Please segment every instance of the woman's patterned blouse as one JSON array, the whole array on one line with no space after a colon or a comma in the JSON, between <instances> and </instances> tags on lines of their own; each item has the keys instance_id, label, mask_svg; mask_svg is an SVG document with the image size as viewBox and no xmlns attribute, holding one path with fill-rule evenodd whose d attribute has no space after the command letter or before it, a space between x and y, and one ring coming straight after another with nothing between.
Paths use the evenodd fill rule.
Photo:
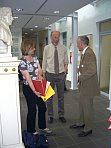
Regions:
<instances>
[{"instance_id":1,"label":"woman's patterned blouse","mask_svg":"<svg viewBox=\"0 0 111 148\"><path fill-rule=\"evenodd\" d=\"M20 71L24 71L27 70L28 71L30 76L32 80L36 80L37 78L38 72L38 68L39 62L37 58L38 57L33 57L33 60L30 62L23 57L21 60L20 64L19 65L19 69ZM28 85L28 83L25 77L23 75L23 83L26 85Z\"/></svg>"}]
</instances>

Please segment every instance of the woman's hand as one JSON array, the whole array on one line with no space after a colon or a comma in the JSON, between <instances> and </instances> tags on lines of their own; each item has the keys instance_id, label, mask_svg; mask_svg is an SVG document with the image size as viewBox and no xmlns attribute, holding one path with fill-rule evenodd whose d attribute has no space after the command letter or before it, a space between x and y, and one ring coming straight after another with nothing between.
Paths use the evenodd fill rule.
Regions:
<instances>
[{"instance_id":1,"label":"woman's hand","mask_svg":"<svg viewBox=\"0 0 111 148\"><path fill-rule=\"evenodd\" d=\"M41 97L41 94L35 90L36 91L33 91L35 94L36 95L39 97Z\"/></svg>"},{"instance_id":2,"label":"woman's hand","mask_svg":"<svg viewBox=\"0 0 111 148\"><path fill-rule=\"evenodd\" d=\"M41 80L43 79L43 76L42 75L38 75L38 79Z\"/></svg>"}]
</instances>

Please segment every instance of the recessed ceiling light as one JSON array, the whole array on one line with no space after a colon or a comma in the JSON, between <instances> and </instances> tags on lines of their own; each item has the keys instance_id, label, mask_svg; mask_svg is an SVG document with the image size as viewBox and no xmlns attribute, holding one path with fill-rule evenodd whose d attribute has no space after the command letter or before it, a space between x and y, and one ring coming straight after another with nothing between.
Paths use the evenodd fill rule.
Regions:
<instances>
[{"instance_id":1,"label":"recessed ceiling light","mask_svg":"<svg viewBox=\"0 0 111 148\"><path fill-rule=\"evenodd\" d=\"M15 16L14 18L13 16L13 19L17 19L19 18Z\"/></svg>"},{"instance_id":2,"label":"recessed ceiling light","mask_svg":"<svg viewBox=\"0 0 111 148\"><path fill-rule=\"evenodd\" d=\"M43 20L42 22L44 23L47 22Z\"/></svg>"},{"instance_id":3,"label":"recessed ceiling light","mask_svg":"<svg viewBox=\"0 0 111 148\"><path fill-rule=\"evenodd\" d=\"M45 29L49 29L49 27L45 27Z\"/></svg>"},{"instance_id":4,"label":"recessed ceiling light","mask_svg":"<svg viewBox=\"0 0 111 148\"><path fill-rule=\"evenodd\" d=\"M44 20L49 20L49 17L44 17Z\"/></svg>"},{"instance_id":5,"label":"recessed ceiling light","mask_svg":"<svg viewBox=\"0 0 111 148\"><path fill-rule=\"evenodd\" d=\"M39 27L37 26L36 24L35 28Z\"/></svg>"},{"instance_id":6,"label":"recessed ceiling light","mask_svg":"<svg viewBox=\"0 0 111 148\"><path fill-rule=\"evenodd\" d=\"M29 29L32 31L33 31L33 29Z\"/></svg>"},{"instance_id":7,"label":"recessed ceiling light","mask_svg":"<svg viewBox=\"0 0 111 148\"><path fill-rule=\"evenodd\" d=\"M59 14L61 12L58 10L53 11L54 14Z\"/></svg>"},{"instance_id":8,"label":"recessed ceiling light","mask_svg":"<svg viewBox=\"0 0 111 148\"><path fill-rule=\"evenodd\" d=\"M23 11L23 9L21 8L16 8L15 10L19 12L19 11Z\"/></svg>"}]
</instances>

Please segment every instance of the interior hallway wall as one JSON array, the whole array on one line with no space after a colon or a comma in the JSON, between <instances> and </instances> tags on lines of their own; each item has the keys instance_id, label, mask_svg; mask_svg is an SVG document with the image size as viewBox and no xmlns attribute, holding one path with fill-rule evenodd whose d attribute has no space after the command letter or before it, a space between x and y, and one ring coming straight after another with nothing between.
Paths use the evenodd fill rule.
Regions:
<instances>
[{"instance_id":1,"label":"interior hallway wall","mask_svg":"<svg viewBox=\"0 0 111 148\"><path fill-rule=\"evenodd\" d=\"M104 21L111 18L111 7L110 9L111 4L111 0L102 0L98 2L95 5L95 6L90 5L90 4L78 10L78 33L79 35L83 35L92 34L93 38L93 49L97 57L97 63L99 68L99 62L100 58L99 55L100 57L99 53L100 55L99 46L99 32L98 28L99 30L98 24L99 22Z\"/></svg>"}]
</instances>

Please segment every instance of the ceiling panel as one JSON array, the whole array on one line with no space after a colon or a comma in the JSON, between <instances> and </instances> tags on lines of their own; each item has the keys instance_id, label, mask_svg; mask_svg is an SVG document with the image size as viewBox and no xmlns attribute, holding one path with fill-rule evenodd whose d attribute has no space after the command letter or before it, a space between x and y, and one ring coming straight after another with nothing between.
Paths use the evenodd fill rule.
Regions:
<instances>
[{"instance_id":1,"label":"ceiling panel","mask_svg":"<svg viewBox=\"0 0 111 148\"><path fill-rule=\"evenodd\" d=\"M0 0L0 1L4 1L2 2L2 6L11 7L13 12L13 13L17 13L19 12L15 11L15 8L23 8L23 11L18 13L23 14L21 13L26 14L33 14L48 0Z\"/></svg>"},{"instance_id":2,"label":"ceiling panel","mask_svg":"<svg viewBox=\"0 0 111 148\"><path fill-rule=\"evenodd\" d=\"M24 30L26 30L26 28L30 30L30 28L34 28L35 24L36 25L39 27L35 30L39 30L42 29L42 30L49 25L55 22L61 18L68 15L73 12L90 3L94 1L92 0L0 0L0 7L11 7L12 11L14 17L18 17L18 19L15 19L12 24L15 28L21 28ZM15 11L15 8L21 8L24 10L20 12ZM60 12L60 14L53 14L54 9L55 10L59 10ZM44 17L49 17L49 20L44 20Z\"/></svg>"},{"instance_id":3,"label":"ceiling panel","mask_svg":"<svg viewBox=\"0 0 111 148\"><path fill-rule=\"evenodd\" d=\"M23 28L27 22L28 22L31 17L30 15L12 15L18 17L18 19L14 19L13 23L12 21L12 26L18 28Z\"/></svg>"},{"instance_id":4,"label":"ceiling panel","mask_svg":"<svg viewBox=\"0 0 111 148\"><path fill-rule=\"evenodd\" d=\"M41 14L53 15L53 11L56 10L60 10L60 14L58 15L65 16L66 16L82 7L92 2L94 0L48 0L46 4L40 9L38 13Z\"/></svg>"},{"instance_id":5,"label":"ceiling panel","mask_svg":"<svg viewBox=\"0 0 111 148\"><path fill-rule=\"evenodd\" d=\"M30 21L25 27L26 28L32 28L36 25L40 27L38 28L43 28L48 26L54 22L61 18L62 17L57 16L59 17L50 16L46 16L50 19L49 20L45 19L47 17L41 16L33 16L33 17ZM32 26L33 23L34 26Z\"/></svg>"}]
</instances>

